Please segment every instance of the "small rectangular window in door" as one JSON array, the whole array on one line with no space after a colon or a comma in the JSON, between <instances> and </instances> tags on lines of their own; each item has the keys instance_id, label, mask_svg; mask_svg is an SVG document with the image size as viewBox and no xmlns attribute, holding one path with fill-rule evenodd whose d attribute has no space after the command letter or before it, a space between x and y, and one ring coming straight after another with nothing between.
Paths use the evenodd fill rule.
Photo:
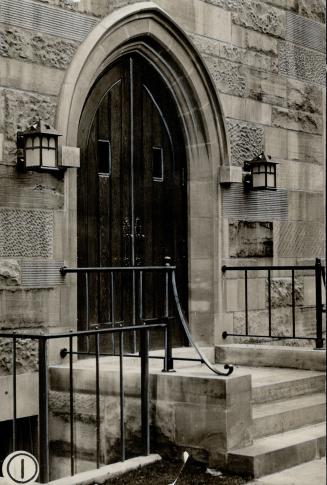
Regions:
<instances>
[{"instance_id":1,"label":"small rectangular window in door","mask_svg":"<svg viewBox=\"0 0 327 485\"><path fill-rule=\"evenodd\" d=\"M111 174L111 145L109 140L98 139L98 163L99 175L105 176L109 177Z\"/></svg>"},{"instance_id":2,"label":"small rectangular window in door","mask_svg":"<svg viewBox=\"0 0 327 485\"><path fill-rule=\"evenodd\" d=\"M159 182L163 182L164 178L163 154L163 150L162 147L160 147L154 146L153 148L152 146L153 153L152 172L153 176L152 174L153 181Z\"/></svg>"}]
</instances>

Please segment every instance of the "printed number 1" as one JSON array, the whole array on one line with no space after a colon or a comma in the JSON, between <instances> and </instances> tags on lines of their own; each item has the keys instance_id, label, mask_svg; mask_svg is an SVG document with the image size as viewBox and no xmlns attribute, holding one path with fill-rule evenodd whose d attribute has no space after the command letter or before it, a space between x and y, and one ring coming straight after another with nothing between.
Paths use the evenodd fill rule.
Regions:
<instances>
[{"instance_id":1,"label":"printed number 1","mask_svg":"<svg viewBox=\"0 0 327 485\"><path fill-rule=\"evenodd\" d=\"M21 479L24 479L24 459L22 459L21 462Z\"/></svg>"}]
</instances>

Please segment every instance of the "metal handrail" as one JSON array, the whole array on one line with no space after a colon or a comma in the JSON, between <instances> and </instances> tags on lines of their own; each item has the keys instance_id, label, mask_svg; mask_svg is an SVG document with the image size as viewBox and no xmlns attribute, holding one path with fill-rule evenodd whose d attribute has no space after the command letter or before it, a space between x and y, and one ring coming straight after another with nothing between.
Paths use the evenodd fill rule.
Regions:
<instances>
[{"instance_id":1,"label":"metal handrail","mask_svg":"<svg viewBox=\"0 0 327 485\"><path fill-rule=\"evenodd\" d=\"M321 281L325 282L325 268L322 266L320 258L316 258L314 265L275 265L249 266L245 265L241 266L222 266L222 272L225 273L228 271L240 271L244 272L245 309L245 333L242 334L224 331L221 336L225 339L229 336L259 338L284 339L311 340L315 340L317 349L323 348L324 339L322 329L322 315L324 308L322 301L322 288ZM295 271L300 270L315 271L316 323L316 337L298 336L296 334L295 307ZM292 336L280 336L272 335L272 309L271 286L271 271L291 271L292 285ZM267 271L268 275L268 335L249 334L248 309L248 271Z\"/></svg>"},{"instance_id":2,"label":"metal handrail","mask_svg":"<svg viewBox=\"0 0 327 485\"><path fill-rule=\"evenodd\" d=\"M165 362L163 371L168 372L174 370L173 360L196 361L203 363L214 373L219 376L228 377L233 371L233 366L226 364L224 366L225 372L220 371L211 365L208 359L201 351L193 339L185 316L182 310L180 302L176 283L175 266L166 263L164 266L146 266L100 267L62 267L60 271L62 275L71 274L85 274L86 276L91 273L109 273L132 272L132 274L139 273L140 277L140 293L139 298L142 303L142 276L144 272L161 272L166 273L165 315L161 320L167 323L167 330L165 333L165 356L149 356L149 358L162 358ZM169 321L171 318L168 313L169 307L168 301L169 285L169 278L173 293L175 305L180 322L190 345L192 346L200 359L188 358L174 358L172 355L172 348L171 341L172 329ZM88 320L88 278L86 278L86 302L87 308L86 312ZM90 355L90 352L77 352L73 354ZM140 310L140 320L145 323L145 319L142 318L142 310ZM112 355L110 354L100 354L103 355ZM133 298L135 297L133 292Z\"/></svg>"}]
</instances>

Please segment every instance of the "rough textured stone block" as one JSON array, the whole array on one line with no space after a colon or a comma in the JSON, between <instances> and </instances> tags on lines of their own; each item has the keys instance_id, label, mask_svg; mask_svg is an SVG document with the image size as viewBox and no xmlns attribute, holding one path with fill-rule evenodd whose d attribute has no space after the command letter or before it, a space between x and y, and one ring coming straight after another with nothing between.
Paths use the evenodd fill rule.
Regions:
<instances>
[{"instance_id":1,"label":"rough textured stone block","mask_svg":"<svg viewBox=\"0 0 327 485\"><path fill-rule=\"evenodd\" d=\"M27 61L61 69L65 69L70 63L76 51L79 44L73 41L61 39L43 33L22 29L18 29L14 27L0 27L0 35L1 39L0 48L0 56L7 57L19 60L23 59Z\"/></svg>"},{"instance_id":2,"label":"rough textured stone block","mask_svg":"<svg viewBox=\"0 0 327 485\"><path fill-rule=\"evenodd\" d=\"M325 237L324 226L322 223L306 222L279 222L274 225L274 235L275 247L274 249L276 256L283 258L288 257L292 258L296 257L301 258L305 257L312 258L322 256L324 255L324 247Z\"/></svg>"},{"instance_id":3,"label":"rough textured stone block","mask_svg":"<svg viewBox=\"0 0 327 485\"><path fill-rule=\"evenodd\" d=\"M271 280L271 303L272 307L292 306L292 279L284 277L280 278L273 277ZM304 298L304 292L303 279L295 276L294 281L294 300L296 305L302 305ZM268 307L268 280L266 280L266 301Z\"/></svg>"},{"instance_id":4,"label":"rough textured stone block","mask_svg":"<svg viewBox=\"0 0 327 485\"><path fill-rule=\"evenodd\" d=\"M312 84L305 83L297 81L293 79L287 79L287 103L288 107L292 109L314 113L322 114L323 106L323 91L322 87Z\"/></svg>"},{"instance_id":5,"label":"rough textured stone block","mask_svg":"<svg viewBox=\"0 0 327 485\"><path fill-rule=\"evenodd\" d=\"M38 349L37 342L26 339L17 339L16 344L16 364L17 372L21 374L28 372L36 372L38 368ZM0 375L10 374L12 370L12 339L8 338L0 338Z\"/></svg>"},{"instance_id":6,"label":"rough textured stone block","mask_svg":"<svg viewBox=\"0 0 327 485\"><path fill-rule=\"evenodd\" d=\"M17 260L0 260L0 286L18 286L21 282L21 269L19 264Z\"/></svg>"},{"instance_id":7,"label":"rough textured stone block","mask_svg":"<svg viewBox=\"0 0 327 485\"><path fill-rule=\"evenodd\" d=\"M324 0L298 0L298 13L311 19L321 21L319 22L325 23L326 19L326 4Z\"/></svg>"},{"instance_id":8,"label":"rough textured stone block","mask_svg":"<svg viewBox=\"0 0 327 485\"><path fill-rule=\"evenodd\" d=\"M229 61L207 56L203 57L214 80L218 90L224 93L240 96L247 96L248 90L247 91L246 76L244 70L239 63L234 63Z\"/></svg>"},{"instance_id":9,"label":"rough textured stone block","mask_svg":"<svg viewBox=\"0 0 327 485\"><path fill-rule=\"evenodd\" d=\"M273 225L270 221L266 223L262 222L240 221L229 222L229 239L230 257L242 258L247 257L273 257Z\"/></svg>"},{"instance_id":10,"label":"rough textured stone block","mask_svg":"<svg viewBox=\"0 0 327 485\"><path fill-rule=\"evenodd\" d=\"M237 120L228 119L227 122L227 128L230 140L232 160L233 165L243 166L245 160L250 160L263 151L264 145L264 129L260 126L253 123L249 123Z\"/></svg>"},{"instance_id":11,"label":"rough textured stone block","mask_svg":"<svg viewBox=\"0 0 327 485\"><path fill-rule=\"evenodd\" d=\"M316 51L307 49L291 43L281 41L279 47L279 72L286 76L295 78L305 82L314 83L325 85L325 72L324 55Z\"/></svg>"},{"instance_id":12,"label":"rough textured stone block","mask_svg":"<svg viewBox=\"0 0 327 485\"><path fill-rule=\"evenodd\" d=\"M285 36L285 29L286 19L285 12L257 0L243 0L238 7L238 11L232 14L232 21L236 24L264 33L267 33L273 36L284 38Z\"/></svg>"},{"instance_id":13,"label":"rough textured stone block","mask_svg":"<svg viewBox=\"0 0 327 485\"><path fill-rule=\"evenodd\" d=\"M290 109L292 110L276 107L272 107L272 124L275 126L292 130L299 131L316 134L322 134L323 128L323 120L321 116L312 113Z\"/></svg>"},{"instance_id":14,"label":"rough textured stone block","mask_svg":"<svg viewBox=\"0 0 327 485\"><path fill-rule=\"evenodd\" d=\"M0 257L36 257L51 258L53 250L53 216L51 211L39 210L2 209L0 209Z\"/></svg>"}]
</instances>

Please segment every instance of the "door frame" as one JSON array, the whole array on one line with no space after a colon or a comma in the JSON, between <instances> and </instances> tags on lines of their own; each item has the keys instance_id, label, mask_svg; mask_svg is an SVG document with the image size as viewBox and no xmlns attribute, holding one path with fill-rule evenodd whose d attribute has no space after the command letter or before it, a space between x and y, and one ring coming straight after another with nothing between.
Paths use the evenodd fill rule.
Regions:
<instances>
[{"instance_id":1,"label":"door frame","mask_svg":"<svg viewBox=\"0 0 327 485\"><path fill-rule=\"evenodd\" d=\"M61 89L57 114L57 129L62 133L61 144L76 147L79 119L89 91L102 72L119 57L130 52L136 52L145 57L159 73L163 80L170 89L176 104L184 134L188 177L187 184L188 202L189 319L193 336L198 343L212 345L219 342L223 323L227 314L223 314L221 266L222 260L222 214L221 190L218 183L218 174L220 165L228 165L230 159L223 113L214 84L201 57L187 36L163 10L151 2L143 2L118 9L101 21L80 46L67 72ZM67 230L61 232L66 265L76 265L76 239L71 235L76 234L76 170L68 169L65 176L66 194L64 224ZM71 310L67 316L70 325L77 320L76 295L76 281L72 279L68 282L70 290L67 296Z\"/></svg>"}]
</instances>

